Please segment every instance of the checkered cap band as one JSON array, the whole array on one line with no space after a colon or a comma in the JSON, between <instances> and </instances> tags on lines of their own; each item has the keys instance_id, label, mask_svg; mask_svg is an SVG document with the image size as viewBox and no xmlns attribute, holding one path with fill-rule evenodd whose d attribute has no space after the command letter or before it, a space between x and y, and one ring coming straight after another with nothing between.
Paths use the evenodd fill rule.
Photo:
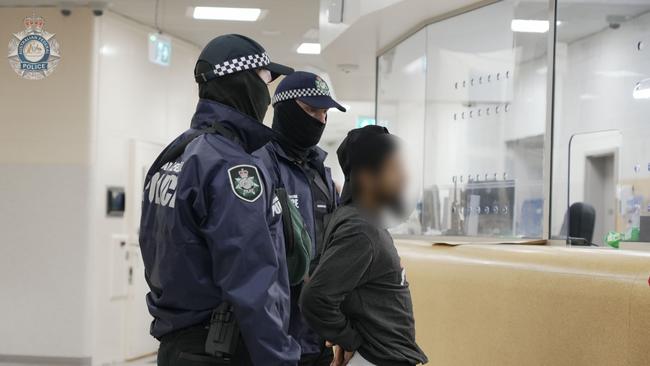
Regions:
<instances>
[{"instance_id":1,"label":"checkered cap band","mask_svg":"<svg viewBox=\"0 0 650 366\"><path fill-rule=\"evenodd\" d=\"M272 105L284 101L298 98L302 97L319 96L330 96L329 91L324 91L319 89L313 88L306 88L302 89L298 89L288 90L278 93L272 97Z\"/></svg>"},{"instance_id":2,"label":"checkered cap band","mask_svg":"<svg viewBox=\"0 0 650 366\"><path fill-rule=\"evenodd\" d=\"M245 70L259 68L268 65L270 62L270 57L265 53L260 54L249 55L226 61L220 64L214 65L214 75L222 76L234 73Z\"/></svg>"}]
</instances>

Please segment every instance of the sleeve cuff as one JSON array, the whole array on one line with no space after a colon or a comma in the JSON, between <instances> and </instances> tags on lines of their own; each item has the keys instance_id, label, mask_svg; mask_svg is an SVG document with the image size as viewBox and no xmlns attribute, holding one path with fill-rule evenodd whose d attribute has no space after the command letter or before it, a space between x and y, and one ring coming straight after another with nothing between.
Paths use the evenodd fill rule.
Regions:
<instances>
[{"instance_id":1,"label":"sleeve cuff","mask_svg":"<svg viewBox=\"0 0 650 366\"><path fill-rule=\"evenodd\" d=\"M355 330L348 325L346 328L336 339L332 340L335 344L341 347L346 351L351 352L356 351L363 343L363 339L361 335Z\"/></svg>"}]
</instances>

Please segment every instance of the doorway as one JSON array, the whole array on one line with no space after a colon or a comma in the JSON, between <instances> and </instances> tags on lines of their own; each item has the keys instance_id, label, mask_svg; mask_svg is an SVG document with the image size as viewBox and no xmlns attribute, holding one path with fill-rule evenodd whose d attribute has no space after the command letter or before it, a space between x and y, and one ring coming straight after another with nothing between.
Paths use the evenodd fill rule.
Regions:
<instances>
[{"instance_id":1,"label":"doorway","mask_svg":"<svg viewBox=\"0 0 650 366\"><path fill-rule=\"evenodd\" d=\"M587 155L585 159L584 194L585 202L593 206L596 213L593 242L598 245L604 245L604 237L607 232L615 229L616 179L615 168L616 170L616 155L613 151L609 153L596 155Z\"/></svg>"},{"instance_id":2,"label":"doorway","mask_svg":"<svg viewBox=\"0 0 650 366\"><path fill-rule=\"evenodd\" d=\"M125 359L135 359L156 352L159 343L149 335L149 329L152 318L147 309L145 297L149 290L144 277L144 266L138 242L141 206L143 198L144 181L149 168L160 152L164 149L164 145L131 139L129 151L129 167L127 189L127 206L126 210L127 228L127 257L128 261L127 278L127 294L125 306Z\"/></svg>"}]
</instances>

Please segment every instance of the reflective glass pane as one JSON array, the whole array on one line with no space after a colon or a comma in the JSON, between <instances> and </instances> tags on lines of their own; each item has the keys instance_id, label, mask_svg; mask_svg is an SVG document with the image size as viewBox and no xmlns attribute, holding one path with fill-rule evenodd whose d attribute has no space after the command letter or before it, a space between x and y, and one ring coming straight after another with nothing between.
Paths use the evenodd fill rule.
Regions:
<instances>
[{"instance_id":1,"label":"reflective glass pane","mask_svg":"<svg viewBox=\"0 0 650 366\"><path fill-rule=\"evenodd\" d=\"M406 198L406 202L409 218L406 222L393 229L396 232L404 234L420 234L419 219L417 213L417 204L421 194L423 163L423 136L425 108L426 54L425 50L426 42L426 32L422 30L407 39L378 58L377 120L379 124L386 126L390 132L397 135L403 140L404 155L410 179Z\"/></svg>"},{"instance_id":2,"label":"reflective glass pane","mask_svg":"<svg viewBox=\"0 0 650 366\"><path fill-rule=\"evenodd\" d=\"M608 232L612 245L626 246L629 241L650 240L650 126L647 121L650 110L650 1L576 1L558 0L558 15L556 65L551 235L565 238L568 233L574 244L592 243L605 246Z\"/></svg>"},{"instance_id":3,"label":"reflective glass pane","mask_svg":"<svg viewBox=\"0 0 650 366\"><path fill-rule=\"evenodd\" d=\"M426 105L423 187L419 214L421 233L430 235L500 237L541 237L543 225L543 158L546 115L546 104L548 29L548 5L540 2L503 1L427 26L427 60Z\"/></svg>"}]
</instances>

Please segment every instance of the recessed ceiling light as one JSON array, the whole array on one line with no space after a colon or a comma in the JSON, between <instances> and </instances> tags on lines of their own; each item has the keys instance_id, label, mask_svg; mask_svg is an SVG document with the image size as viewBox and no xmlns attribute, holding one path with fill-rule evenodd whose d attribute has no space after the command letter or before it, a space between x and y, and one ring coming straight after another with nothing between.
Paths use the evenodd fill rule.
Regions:
<instances>
[{"instance_id":1,"label":"recessed ceiling light","mask_svg":"<svg viewBox=\"0 0 650 366\"><path fill-rule=\"evenodd\" d=\"M534 33L545 33L549 31L549 22L545 20L534 20L516 19L511 20L511 29L513 32Z\"/></svg>"},{"instance_id":2,"label":"recessed ceiling light","mask_svg":"<svg viewBox=\"0 0 650 366\"><path fill-rule=\"evenodd\" d=\"M300 54L320 54L321 49L321 45L318 43L303 43L297 48L296 52Z\"/></svg>"},{"instance_id":3,"label":"recessed ceiling light","mask_svg":"<svg viewBox=\"0 0 650 366\"><path fill-rule=\"evenodd\" d=\"M249 21L257 21L262 13L262 10L258 8L241 8L219 7L208 7L198 6L194 8L192 15L194 19L209 20Z\"/></svg>"}]
</instances>

